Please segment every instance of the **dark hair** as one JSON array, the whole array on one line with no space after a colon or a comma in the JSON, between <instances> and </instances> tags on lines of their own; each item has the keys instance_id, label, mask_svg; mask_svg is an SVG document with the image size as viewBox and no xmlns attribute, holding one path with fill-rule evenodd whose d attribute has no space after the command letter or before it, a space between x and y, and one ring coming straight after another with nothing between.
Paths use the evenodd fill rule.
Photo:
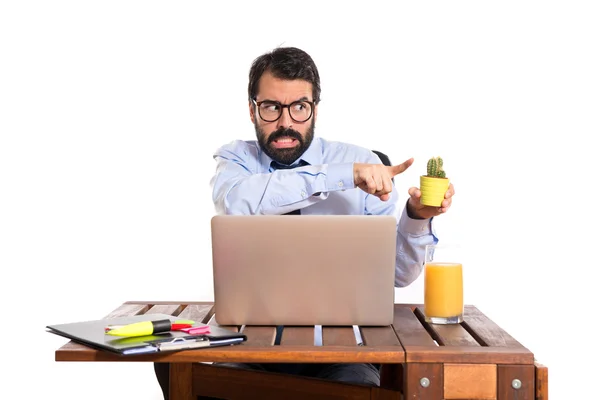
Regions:
<instances>
[{"instance_id":1,"label":"dark hair","mask_svg":"<svg viewBox=\"0 0 600 400\"><path fill-rule=\"evenodd\" d=\"M248 93L249 101L255 99L258 91L258 84L261 77L265 72L270 72L275 77L280 79L291 80L300 79L308 82L312 84L313 100L316 105L320 100L320 94L321 90L319 74L316 66L312 58L304 51L294 47L279 47L270 52L264 54L255 59L252 64L249 75Z\"/></svg>"}]
</instances>

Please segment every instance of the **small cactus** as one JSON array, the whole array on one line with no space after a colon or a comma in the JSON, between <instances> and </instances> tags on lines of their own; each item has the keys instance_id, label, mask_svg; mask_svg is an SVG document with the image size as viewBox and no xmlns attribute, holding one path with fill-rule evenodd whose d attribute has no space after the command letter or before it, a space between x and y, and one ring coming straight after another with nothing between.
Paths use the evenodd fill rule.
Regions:
<instances>
[{"instance_id":1,"label":"small cactus","mask_svg":"<svg viewBox=\"0 0 600 400\"><path fill-rule=\"evenodd\" d=\"M442 178L446 178L446 174L444 170L443 169L443 161L441 157L433 157L428 161L427 166L427 176L432 177Z\"/></svg>"}]
</instances>

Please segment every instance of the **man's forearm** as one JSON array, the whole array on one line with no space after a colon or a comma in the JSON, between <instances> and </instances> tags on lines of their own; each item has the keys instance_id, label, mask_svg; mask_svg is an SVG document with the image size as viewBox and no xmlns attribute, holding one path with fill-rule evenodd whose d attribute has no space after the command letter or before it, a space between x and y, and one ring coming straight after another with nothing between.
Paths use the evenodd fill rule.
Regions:
<instances>
[{"instance_id":1,"label":"man's forearm","mask_svg":"<svg viewBox=\"0 0 600 400\"><path fill-rule=\"evenodd\" d=\"M233 173L227 173L228 166L213 178L213 200L218 214L263 215L278 215L309 206L325 199L330 191L347 189L352 182L337 177L336 168L326 165L302 167L288 170L279 170L266 174L242 174L238 171ZM229 166L230 171L235 167ZM328 171L333 173L328 175Z\"/></svg>"},{"instance_id":2,"label":"man's forearm","mask_svg":"<svg viewBox=\"0 0 600 400\"><path fill-rule=\"evenodd\" d=\"M431 224L431 219L425 220L413 220L408 217L406 208L405 208L398 224L396 262L395 287L403 287L407 286L416 280L422 272L426 245L437 243L438 239L434 234Z\"/></svg>"}]
</instances>

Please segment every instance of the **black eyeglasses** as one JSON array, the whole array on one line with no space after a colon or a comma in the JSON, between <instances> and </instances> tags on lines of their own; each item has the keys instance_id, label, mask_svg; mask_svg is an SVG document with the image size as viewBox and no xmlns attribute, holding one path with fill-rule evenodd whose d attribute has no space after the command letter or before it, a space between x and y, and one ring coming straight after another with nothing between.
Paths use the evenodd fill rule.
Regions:
<instances>
[{"instance_id":1,"label":"black eyeglasses","mask_svg":"<svg viewBox=\"0 0 600 400\"><path fill-rule=\"evenodd\" d=\"M259 114L262 120L266 122L273 122L278 120L281 116L284 108L287 108L290 116L294 122L301 123L305 122L312 117L314 102L303 100L295 101L289 104L282 104L278 102L268 100L259 102L253 99L254 103L257 105Z\"/></svg>"}]
</instances>

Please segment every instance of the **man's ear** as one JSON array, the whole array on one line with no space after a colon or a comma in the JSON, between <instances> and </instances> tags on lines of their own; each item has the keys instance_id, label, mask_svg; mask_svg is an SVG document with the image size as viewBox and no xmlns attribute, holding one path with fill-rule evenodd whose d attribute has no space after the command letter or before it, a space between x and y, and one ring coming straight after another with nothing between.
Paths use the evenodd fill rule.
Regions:
<instances>
[{"instance_id":1,"label":"man's ear","mask_svg":"<svg viewBox=\"0 0 600 400\"><path fill-rule=\"evenodd\" d=\"M254 103L251 101L249 101L249 110L250 118L253 124L256 124L255 119L255 110Z\"/></svg>"},{"instance_id":2,"label":"man's ear","mask_svg":"<svg viewBox=\"0 0 600 400\"><path fill-rule=\"evenodd\" d=\"M314 105L313 118L315 121L316 122L318 111L318 104L316 104Z\"/></svg>"}]
</instances>

